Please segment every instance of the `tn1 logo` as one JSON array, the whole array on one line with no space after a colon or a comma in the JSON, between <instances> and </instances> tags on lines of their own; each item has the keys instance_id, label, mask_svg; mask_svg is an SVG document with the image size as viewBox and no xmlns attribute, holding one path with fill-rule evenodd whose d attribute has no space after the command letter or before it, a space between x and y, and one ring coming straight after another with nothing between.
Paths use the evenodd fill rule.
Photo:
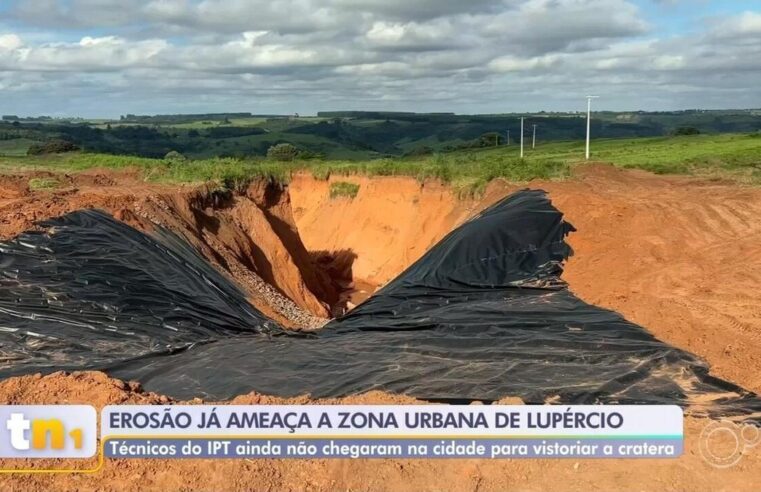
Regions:
<instances>
[{"instance_id":1,"label":"tn1 logo","mask_svg":"<svg viewBox=\"0 0 761 492\"><path fill-rule=\"evenodd\" d=\"M6 426L10 434L10 443L13 448L20 451L32 449L43 450L48 448L48 440L51 449L60 450L65 448L67 436L66 430L62 421L56 418L46 419L37 418L29 420L21 413L12 413L7 421ZM68 432L68 437L72 439L75 449L82 449L83 443L83 433L81 428L75 428Z\"/></svg>"}]
</instances>

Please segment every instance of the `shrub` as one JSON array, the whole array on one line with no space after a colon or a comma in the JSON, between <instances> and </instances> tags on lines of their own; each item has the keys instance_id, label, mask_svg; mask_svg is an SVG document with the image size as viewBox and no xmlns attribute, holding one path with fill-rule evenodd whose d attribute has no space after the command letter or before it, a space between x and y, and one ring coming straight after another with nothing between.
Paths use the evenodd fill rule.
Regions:
<instances>
[{"instance_id":1,"label":"shrub","mask_svg":"<svg viewBox=\"0 0 761 492\"><path fill-rule=\"evenodd\" d=\"M360 186L357 184L346 182L338 181L330 184L330 197L333 198L343 197L354 198L358 193Z\"/></svg>"},{"instance_id":2,"label":"shrub","mask_svg":"<svg viewBox=\"0 0 761 492\"><path fill-rule=\"evenodd\" d=\"M298 152L298 158L302 160L325 160L326 157L325 154L308 150L302 150Z\"/></svg>"},{"instance_id":3,"label":"shrub","mask_svg":"<svg viewBox=\"0 0 761 492\"><path fill-rule=\"evenodd\" d=\"M28 185L29 189L33 191L36 190L45 190L57 188L61 184L58 180L54 178L33 178L29 180Z\"/></svg>"},{"instance_id":4,"label":"shrub","mask_svg":"<svg viewBox=\"0 0 761 492\"><path fill-rule=\"evenodd\" d=\"M490 147L498 145L500 141L500 134L496 132L490 132L484 134L480 136L478 143L478 147Z\"/></svg>"},{"instance_id":5,"label":"shrub","mask_svg":"<svg viewBox=\"0 0 761 492\"><path fill-rule=\"evenodd\" d=\"M39 144L32 144L27 151L27 155L37 155L69 152L79 150L79 147L72 142L60 139L55 139Z\"/></svg>"},{"instance_id":6,"label":"shrub","mask_svg":"<svg viewBox=\"0 0 761 492\"><path fill-rule=\"evenodd\" d=\"M270 147L267 152L267 158L280 161L292 161L298 157L298 149L294 145L287 143L281 143Z\"/></svg>"},{"instance_id":7,"label":"shrub","mask_svg":"<svg viewBox=\"0 0 761 492\"><path fill-rule=\"evenodd\" d=\"M430 155L434 153L434 151L431 147L423 145L424 146L418 146L414 148L403 155L410 157L415 156L421 156Z\"/></svg>"},{"instance_id":8,"label":"shrub","mask_svg":"<svg viewBox=\"0 0 761 492\"><path fill-rule=\"evenodd\" d=\"M180 162L185 161L188 159L181 153L173 150L169 152L164 156L164 160L171 161Z\"/></svg>"},{"instance_id":9,"label":"shrub","mask_svg":"<svg viewBox=\"0 0 761 492\"><path fill-rule=\"evenodd\" d=\"M678 136L693 135L697 135L701 133L699 129L694 127L680 127L673 131L673 135Z\"/></svg>"}]
</instances>

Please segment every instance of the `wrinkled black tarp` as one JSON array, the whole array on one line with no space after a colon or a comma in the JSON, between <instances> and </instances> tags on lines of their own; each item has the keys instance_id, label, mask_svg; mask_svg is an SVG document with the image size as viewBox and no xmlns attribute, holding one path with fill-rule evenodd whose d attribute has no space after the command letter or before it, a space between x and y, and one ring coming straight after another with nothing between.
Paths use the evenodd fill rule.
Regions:
<instances>
[{"instance_id":1,"label":"wrinkled black tarp","mask_svg":"<svg viewBox=\"0 0 761 492\"><path fill-rule=\"evenodd\" d=\"M462 400L495 400L505 396L521 396L526 402L603 403L673 403L685 405L713 400L710 411L722 414L743 414L761 410L758 397L730 383L709 376L707 365L695 356L661 342L646 331L613 312L590 305L576 298L561 281L562 263L572 252L563 239L572 229L541 191L522 191L502 200L448 235L404 273L343 318L331 322L316 335L295 334L279 327L249 304L239 290L179 238L163 230L154 239L95 210L77 212L42 224L48 231L26 233L0 247L0 376L65 369L101 368L118 377L140 380L147 389L181 398L198 396L219 399L250 391L286 396L309 393L316 397L339 396L378 389L429 399Z\"/></svg>"}]
</instances>

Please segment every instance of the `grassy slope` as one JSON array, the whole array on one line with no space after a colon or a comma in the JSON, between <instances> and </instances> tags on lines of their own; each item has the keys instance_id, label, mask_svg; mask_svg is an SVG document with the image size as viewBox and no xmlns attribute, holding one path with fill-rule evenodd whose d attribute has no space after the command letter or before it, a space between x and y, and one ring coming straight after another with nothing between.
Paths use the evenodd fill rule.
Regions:
<instances>
[{"instance_id":1,"label":"grassy slope","mask_svg":"<svg viewBox=\"0 0 761 492\"><path fill-rule=\"evenodd\" d=\"M659 173L672 173L685 174L713 167L729 170L761 164L761 135L725 134L721 135L703 135L672 137L660 137L629 139L604 139L592 141L593 160L613 163L620 166L644 169ZM539 146L535 151L527 150L527 158L531 159L535 155L550 159L558 159L568 162L580 160L584 152L584 142L560 142ZM512 151L517 155L519 147L515 146Z\"/></svg>"},{"instance_id":2,"label":"grassy slope","mask_svg":"<svg viewBox=\"0 0 761 492\"><path fill-rule=\"evenodd\" d=\"M477 191L492 179L500 177L516 181L527 181L534 178L552 179L566 176L573 165L584 162L584 141L542 143L535 149L525 148L524 159L520 160L520 148L518 144L415 158L360 162L327 161L309 165L317 177L332 174L377 174L410 175L420 178L435 177L451 183L465 191ZM594 161L611 163L622 167L642 169L657 173L713 175L753 184L761 184L761 135L724 134L630 139L601 139L592 141L592 157Z\"/></svg>"},{"instance_id":3,"label":"grassy slope","mask_svg":"<svg viewBox=\"0 0 761 492\"><path fill-rule=\"evenodd\" d=\"M99 154L70 154L36 157L0 157L0 171L31 169L72 172L93 168L139 168L147 180L171 182L194 182L215 180L227 186L233 186L257 177L272 177L279 180L287 180L291 172L300 169L309 169L315 176L324 178L331 174L408 175L419 179L436 178L452 184L464 193L478 192L491 179L503 178L513 181L527 181L534 178L553 179L565 177L573 165L583 161L584 142L556 142L526 149L525 159L519 159L519 146L515 145L412 158L363 161L304 161L285 163L262 160L209 159L181 162ZM593 140L593 159L625 167L638 168L660 173L715 175L761 185L761 136L730 134L631 139Z\"/></svg>"}]
</instances>

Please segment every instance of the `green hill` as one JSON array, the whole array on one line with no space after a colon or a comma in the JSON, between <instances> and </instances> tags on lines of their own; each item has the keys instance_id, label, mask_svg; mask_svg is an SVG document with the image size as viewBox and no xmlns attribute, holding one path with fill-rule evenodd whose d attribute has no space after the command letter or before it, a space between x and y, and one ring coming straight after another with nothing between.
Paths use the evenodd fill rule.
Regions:
<instances>
[{"instance_id":1,"label":"green hill","mask_svg":"<svg viewBox=\"0 0 761 492\"><path fill-rule=\"evenodd\" d=\"M118 120L59 120L45 117L9 119L0 122L0 155L19 155L32 145L55 139L69 141L88 152L105 153L160 158L172 150L194 159L220 157L244 158L265 155L269 147L281 143L291 143L301 150L304 157L349 160L361 160L428 154L506 145L509 131L513 145L518 142L521 117L525 117L525 138L530 139L533 125L537 125L538 142L579 141L585 137L585 115L577 113L554 113L483 115L458 115L446 113L354 112L326 112L314 117L255 115L247 113L230 113L195 115L164 115L150 116L128 115ZM600 112L593 115L592 131L595 138L664 137L677 134L702 134L749 133L761 131L761 112L752 110L725 111L635 112L620 113Z\"/></svg>"}]
</instances>

